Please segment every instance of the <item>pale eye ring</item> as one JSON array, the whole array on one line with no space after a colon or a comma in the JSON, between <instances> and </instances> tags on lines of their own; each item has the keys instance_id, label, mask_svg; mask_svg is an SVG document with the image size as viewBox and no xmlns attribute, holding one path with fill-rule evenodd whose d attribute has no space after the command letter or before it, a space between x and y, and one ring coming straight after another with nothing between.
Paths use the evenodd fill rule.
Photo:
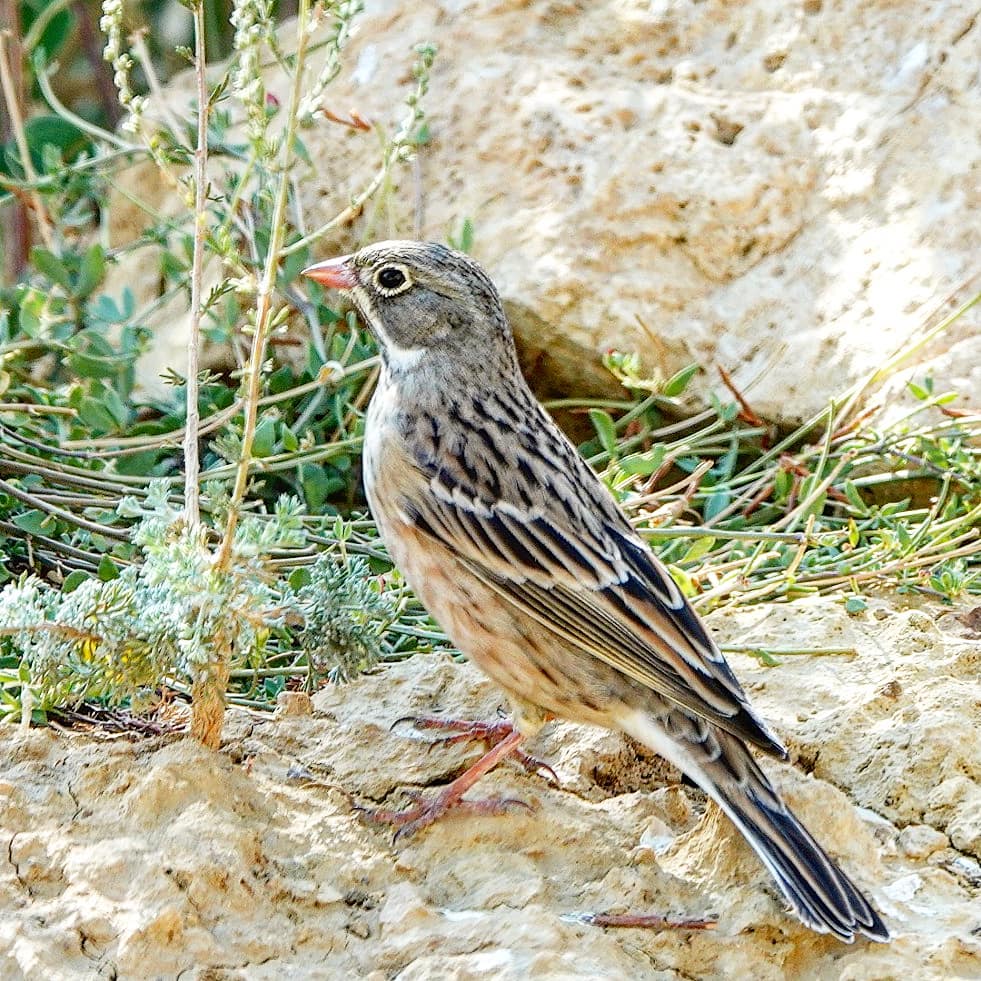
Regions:
<instances>
[{"instance_id":1,"label":"pale eye ring","mask_svg":"<svg viewBox=\"0 0 981 981\"><path fill-rule=\"evenodd\" d=\"M376 286L384 295L394 295L401 292L412 284L406 269L399 265L388 264L382 267L375 273L374 280Z\"/></svg>"}]
</instances>

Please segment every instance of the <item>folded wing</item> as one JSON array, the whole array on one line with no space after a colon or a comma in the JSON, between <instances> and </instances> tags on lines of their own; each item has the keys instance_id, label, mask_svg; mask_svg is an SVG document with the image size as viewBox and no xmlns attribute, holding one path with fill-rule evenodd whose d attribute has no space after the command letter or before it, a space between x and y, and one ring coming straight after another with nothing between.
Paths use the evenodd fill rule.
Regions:
<instances>
[{"instance_id":1,"label":"folded wing","mask_svg":"<svg viewBox=\"0 0 981 981\"><path fill-rule=\"evenodd\" d=\"M507 469L520 486L505 480L460 446L461 461L417 454L419 483L415 493L403 485L402 513L416 528L450 550L462 564L511 603L569 645L584 650L638 682L771 753L784 756L786 751L753 711L733 673L666 569L651 554L599 480L554 427L549 434L561 453L562 474L546 473L533 454L524 454ZM545 416L544 425L555 427Z\"/></svg>"}]
</instances>

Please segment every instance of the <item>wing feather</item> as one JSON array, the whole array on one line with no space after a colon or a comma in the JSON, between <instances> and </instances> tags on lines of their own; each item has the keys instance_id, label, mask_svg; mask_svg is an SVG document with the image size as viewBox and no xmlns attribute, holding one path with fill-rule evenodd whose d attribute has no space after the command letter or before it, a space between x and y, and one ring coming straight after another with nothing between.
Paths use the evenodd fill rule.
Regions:
<instances>
[{"instance_id":1,"label":"wing feather","mask_svg":"<svg viewBox=\"0 0 981 981\"><path fill-rule=\"evenodd\" d=\"M420 452L414 458L420 480L413 489L402 485L401 511L416 528L450 550L461 563L504 598L563 641L594 656L629 677L769 752L785 755L784 749L752 709L733 673L681 591L628 522L613 499L570 444L560 447L564 470L536 480L535 460L521 454L511 461L512 482L499 479L506 440L489 438L467 447L458 445L438 462ZM489 443L495 448L493 459L480 459L473 450ZM566 439L542 413L552 442Z\"/></svg>"}]
</instances>

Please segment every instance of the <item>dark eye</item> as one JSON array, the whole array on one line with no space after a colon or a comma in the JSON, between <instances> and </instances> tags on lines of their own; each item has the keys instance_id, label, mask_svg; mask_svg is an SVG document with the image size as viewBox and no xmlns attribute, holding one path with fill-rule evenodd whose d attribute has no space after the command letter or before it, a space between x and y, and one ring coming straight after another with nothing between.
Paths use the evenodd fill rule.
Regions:
<instances>
[{"instance_id":1,"label":"dark eye","mask_svg":"<svg viewBox=\"0 0 981 981\"><path fill-rule=\"evenodd\" d=\"M399 289L407 282L407 278L404 272L398 267L390 266L381 269L376 276L376 282L382 289L391 291Z\"/></svg>"}]
</instances>

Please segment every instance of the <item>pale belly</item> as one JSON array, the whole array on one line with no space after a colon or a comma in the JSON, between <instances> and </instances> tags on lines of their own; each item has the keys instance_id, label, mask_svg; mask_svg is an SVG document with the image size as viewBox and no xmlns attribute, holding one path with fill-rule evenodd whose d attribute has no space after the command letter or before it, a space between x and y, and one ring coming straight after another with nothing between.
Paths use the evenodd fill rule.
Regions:
<instances>
[{"instance_id":1,"label":"pale belly","mask_svg":"<svg viewBox=\"0 0 981 981\"><path fill-rule=\"evenodd\" d=\"M540 725L546 713L575 721L610 726L610 710L621 702L633 684L583 651L572 649L498 594L457 560L450 550L417 530L404 514L399 502L404 499L406 480L414 481L417 494L421 477L414 473L396 438L381 426L370 427L370 414L364 454L366 496L389 554L419 599L455 645L508 694L519 726L529 733Z\"/></svg>"}]
</instances>

